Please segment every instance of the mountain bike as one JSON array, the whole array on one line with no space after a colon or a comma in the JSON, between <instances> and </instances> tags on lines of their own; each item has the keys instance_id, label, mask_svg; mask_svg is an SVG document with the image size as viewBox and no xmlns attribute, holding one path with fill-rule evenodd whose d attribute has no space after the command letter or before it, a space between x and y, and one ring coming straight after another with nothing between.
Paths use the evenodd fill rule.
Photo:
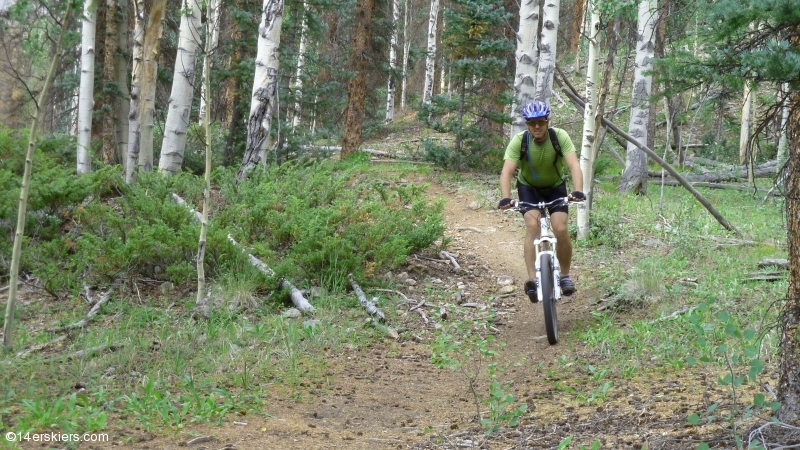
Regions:
<instances>
[{"instance_id":1,"label":"mountain bike","mask_svg":"<svg viewBox=\"0 0 800 450\"><path fill-rule=\"evenodd\" d=\"M543 306L545 327L548 341L552 346L558 342L558 328L556 303L561 298L560 279L560 265L555 251L557 240L551 229L550 218L547 207L562 204L569 204L569 197L562 197L549 202L531 203L519 201L515 201L512 210L522 212L521 206L538 209L545 212L540 217L540 237L533 240L536 256L535 264L537 285L537 297Z\"/></svg>"}]
</instances>

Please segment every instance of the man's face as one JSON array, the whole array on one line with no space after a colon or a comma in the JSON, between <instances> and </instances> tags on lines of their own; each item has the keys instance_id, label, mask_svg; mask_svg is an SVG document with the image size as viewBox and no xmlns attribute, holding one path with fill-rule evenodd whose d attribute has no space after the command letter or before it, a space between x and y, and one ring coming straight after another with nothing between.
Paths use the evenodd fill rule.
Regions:
<instances>
[{"instance_id":1,"label":"man's face","mask_svg":"<svg viewBox=\"0 0 800 450\"><path fill-rule=\"evenodd\" d=\"M548 125L548 119L543 118L536 119L530 120L526 122L528 129L535 142L540 143L545 141L547 133Z\"/></svg>"}]
</instances>

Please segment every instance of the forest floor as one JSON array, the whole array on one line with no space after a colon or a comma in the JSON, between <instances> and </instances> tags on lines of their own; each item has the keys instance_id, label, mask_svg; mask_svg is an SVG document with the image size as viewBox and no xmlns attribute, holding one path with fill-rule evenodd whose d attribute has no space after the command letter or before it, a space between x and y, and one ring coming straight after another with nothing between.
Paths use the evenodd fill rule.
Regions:
<instances>
[{"instance_id":1,"label":"forest floor","mask_svg":"<svg viewBox=\"0 0 800 450\"><path fill-rule=\"evenodd\" d=\"M667 449L695 449L703 439L714 448L735 448L729 429L717 427L691 427L687 422L688 413L705 410L712 402L730 403L729 392L715 382L719 375L699 367L676 369L657 367L625 375L612 370L592 374L592 367L603 367L602 356L594 354L570 333L597 324L591 319L606 292L593 263L576 247L572 273L578 287L577 294L560 302L558 313L562 342L551 347L546 340L541 305L533 305L521 291L526 275L521 255L524 230L517 214L497 212L487 199L494 186L485 181L486 196L455 183L436 183L428 176L430 200L443 200L449 251L456 253L464 271L458 276L425 260L410 261L407 272L420 283L399 288L409 298L439 284L457 284L463 293L462 303L470 303L477 313L492 308L499 313L493 324L497 341L505 343L494 360L508 369L495 377L504 384L504 394L514 395L510 406L528 405L517 427L503 427L488 436L475 418L479 409L483 417L490 415L485 402L476 403L472 388L484 400L489 392L486 362L476 359L467 362L462 371L436 367L431 360L431 340L410 338L390 339L358 348L331 351L324 361L328 382L323 386L310 386L301 399L279 392L264 401L264 414L229 417L223 425L192 424L172 435L156 435L135 430L117 430L127 436L117 441L115 448L150 449L450 449L473 448L497 449L560 448ZM405 330L404 336L415 336L415 329L435 328L409 307L398 305L403 323L388 324ZM500 298L498 277L513 276L514 294ZM421 307L429 316L441 313L437 304ZM469 373L478 373L471 388ZM633 310L628 315L646 314L645 310ZM571 435L571 445L558 446Z\"/></svg>"}]
</instances>

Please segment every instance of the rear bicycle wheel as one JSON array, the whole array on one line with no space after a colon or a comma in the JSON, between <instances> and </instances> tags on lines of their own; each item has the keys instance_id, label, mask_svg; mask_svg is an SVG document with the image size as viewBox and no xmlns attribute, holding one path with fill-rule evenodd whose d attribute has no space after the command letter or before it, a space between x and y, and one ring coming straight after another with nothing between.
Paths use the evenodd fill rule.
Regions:
<instances>
[{"instance_id":1,"label":"rear bicycle wheel","mask_svg":"<svg viewBox=\"0 0 800 450\"><path fill-rule=\"evenodd\" d=\"M544 312L544 320L548 341L551 345L555 345L558 341L558 330L555 291L555 284L553 267L554 265L553 256L550 254L542 254L540 262L541 283L542 297L542 304Z\"/></svg>"}]
</instances>

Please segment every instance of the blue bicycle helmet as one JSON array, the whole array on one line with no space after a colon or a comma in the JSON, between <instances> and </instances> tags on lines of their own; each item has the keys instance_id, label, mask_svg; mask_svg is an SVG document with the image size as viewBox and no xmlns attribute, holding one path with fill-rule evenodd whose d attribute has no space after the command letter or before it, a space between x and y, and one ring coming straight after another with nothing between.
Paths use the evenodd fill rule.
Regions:
<instances>
[{"instance_id":1,"label":"blue bicycle helmet","mask_svg":"<svg viewBox=\"0 0 800 450\"><path fill-rule=\"evenodd\" d=\"M544 102L540 101L534 101L529 103L522 108L522 114L523 118L527 121L535 119L543 118L547 119L550 113L550 109L548 105Z\"/></svg>"}]
</instances>

